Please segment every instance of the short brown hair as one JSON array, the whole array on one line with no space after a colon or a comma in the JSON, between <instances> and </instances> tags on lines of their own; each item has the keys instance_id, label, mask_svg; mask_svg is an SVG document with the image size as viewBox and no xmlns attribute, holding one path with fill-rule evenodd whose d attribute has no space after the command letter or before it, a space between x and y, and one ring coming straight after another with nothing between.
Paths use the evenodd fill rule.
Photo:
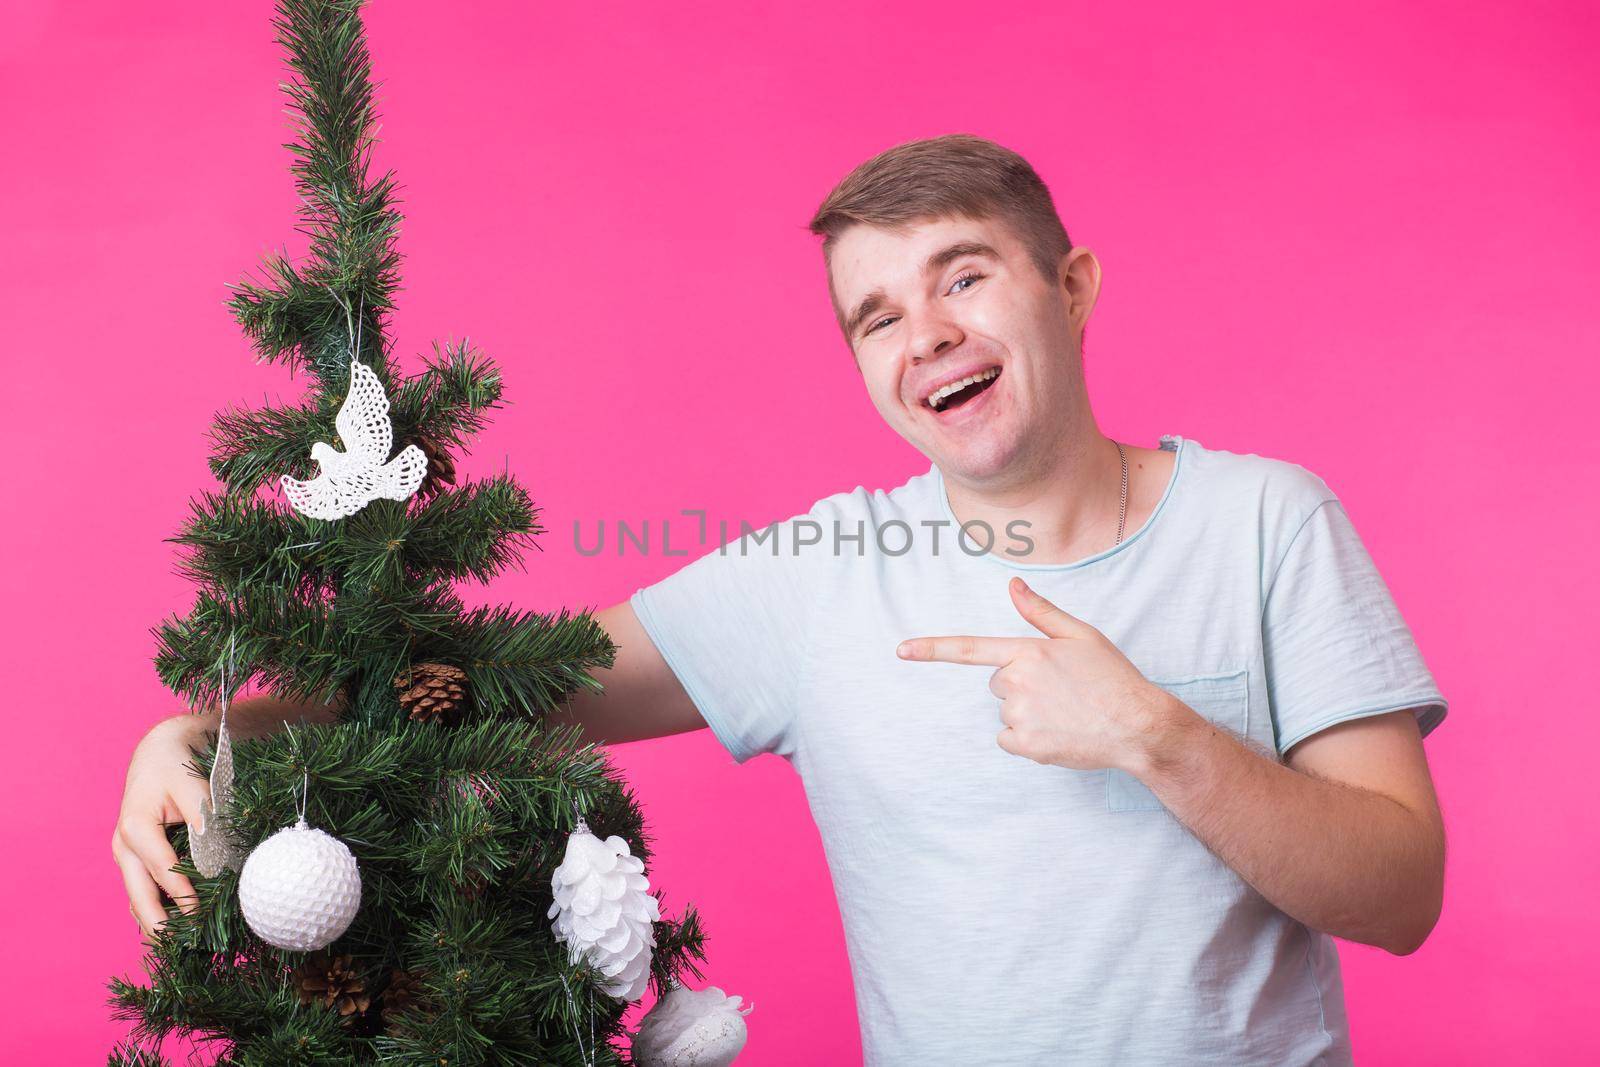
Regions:
<instances>
[{"instance_id":1,"label":"short brown hair","mask_svg":"<svg viewBox=\"0 0 1600 1067\"><path fill-rule=\"evenodd\" d=\"M810 231L823 237L822 250L831 275L831 253L836 240L852 226L862 223L895 230L924 219L954 216L1004 220L1018 234L1039 274L1054 285L1061 257L1073 249L1048 188L1031 165L1017 153L989 140L969 134L952 134L898 144L858 165L828 194L809 224ZM836 315L844 315L834 298Z\"/></svg>"}]
</instances>

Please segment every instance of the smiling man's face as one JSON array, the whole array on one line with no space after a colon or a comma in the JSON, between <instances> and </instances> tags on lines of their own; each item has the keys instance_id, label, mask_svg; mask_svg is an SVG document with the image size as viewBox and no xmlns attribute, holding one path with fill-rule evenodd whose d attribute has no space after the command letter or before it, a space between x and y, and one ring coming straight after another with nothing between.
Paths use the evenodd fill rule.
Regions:
<instances>
[{"instance_id":1,"label":"smiling man's face","mask_svg":"<svg viewBox=\"0 0 1600 1067\"><path fill-rule=\"evenodd\" d=\"M1075 249L1065 257L1055 285L1040 275L1013 229L1002 220L957 217L924 220L900 231L859 223L841 234L831 250L831 282L849 340L873 404L890 426L949 476L970 484L1000 486L1024 480L1049 460L1087 414L1079 342L1098 291L1099 267L1087 249Z\"/></svg>"}]
</instances>

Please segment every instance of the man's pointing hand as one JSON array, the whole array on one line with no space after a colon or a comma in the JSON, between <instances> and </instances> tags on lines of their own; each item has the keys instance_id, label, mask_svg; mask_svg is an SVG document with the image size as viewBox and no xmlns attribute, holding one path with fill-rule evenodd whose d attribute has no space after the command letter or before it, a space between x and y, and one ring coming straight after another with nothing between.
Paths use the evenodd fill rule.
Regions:
<instances>
[{"instance_id":1,"label":"man's pointing hand","mask_svg":"<svg viewBox=\"0 0 1600 1067\"><path fill-rule=\"evenodd\" d=\"M1000 702L1001 729L996 742L1007 751L1043 763L1078 769L1118 768L1137 774L1146 766L1151 747L1177 713L1194 713L1150 681L1097 629L1065 612L1014 577L1008 587L1019 614L1044 635L1040 638L953 636L914 638L897 647L900 658L996 667L988 686Z\"/></svg>"}]
</instances>

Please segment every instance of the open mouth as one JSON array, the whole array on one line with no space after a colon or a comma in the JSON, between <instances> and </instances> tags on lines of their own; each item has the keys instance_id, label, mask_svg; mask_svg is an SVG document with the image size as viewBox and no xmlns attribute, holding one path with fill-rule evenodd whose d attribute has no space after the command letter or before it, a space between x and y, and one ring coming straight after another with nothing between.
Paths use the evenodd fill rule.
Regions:
<instances>
[{"instance_id":1,"label":"open mouth","mask_svg":"<svg viewBox=\"0 0 1600 1067\"><path fill-rule=\"evenodd\" d=\"M925 401L935 412L945 412L961 406L991 387L1001 373L1001 367L992 367L960 380L950 383L931 394Z\"/></svg>"}]
</instances>

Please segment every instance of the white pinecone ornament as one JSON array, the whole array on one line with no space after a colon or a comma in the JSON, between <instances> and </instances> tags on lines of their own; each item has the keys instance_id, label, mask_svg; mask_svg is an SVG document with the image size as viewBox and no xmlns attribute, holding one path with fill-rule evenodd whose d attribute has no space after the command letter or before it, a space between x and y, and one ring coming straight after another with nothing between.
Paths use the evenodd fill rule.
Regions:
<instances>
[{"instance_id":1,"label":"white pinecone ornament","mask_svg":"<svg viewBox=\"0 0 1600 1067\"><path fill-rule=\"evenodd\" d=\"M740 1009L741 997L725 995L719 987L690 990L674 982L671 989L645 1015L631 1045L632 1058L639 1067L728 1067L743 1049L747 1038L747 1028L743 1016L753 1010L753 1004Z\"/></svg>"},{"instance_id":2,"label":"white pinecone ornament","mask_svg":"<svg viewBox=\"0 0 1600 1067\"><path fill-rule=\"evenodd\" d=\"M632 856L627 842L615 834L601 842L580 818L568 840L563 861L552 876L553 902L548 912L556 940L569 945L569 960L574 963L583 955L606 979L601 989L624 1002L640 999L649 984L651 955L655 940L652 923L660 918L658 900L649 893L642 859Z\"/></svg>"},{"instance_id":3,"label":"white pinecone ornament","mask_svg":"<svg viewBox=\"0 0 1600 1067\"><path fill-rule=\"evenodd\" d=\"M361 882L356 858L344 843L324 831L310 827L302 816L295 825L276 832L251 851L240 873L239 894L241 909L249 927L266 942L280 949L303 952L323 948L343 934L359 911Z\"/></svg>"}]
</instances>

